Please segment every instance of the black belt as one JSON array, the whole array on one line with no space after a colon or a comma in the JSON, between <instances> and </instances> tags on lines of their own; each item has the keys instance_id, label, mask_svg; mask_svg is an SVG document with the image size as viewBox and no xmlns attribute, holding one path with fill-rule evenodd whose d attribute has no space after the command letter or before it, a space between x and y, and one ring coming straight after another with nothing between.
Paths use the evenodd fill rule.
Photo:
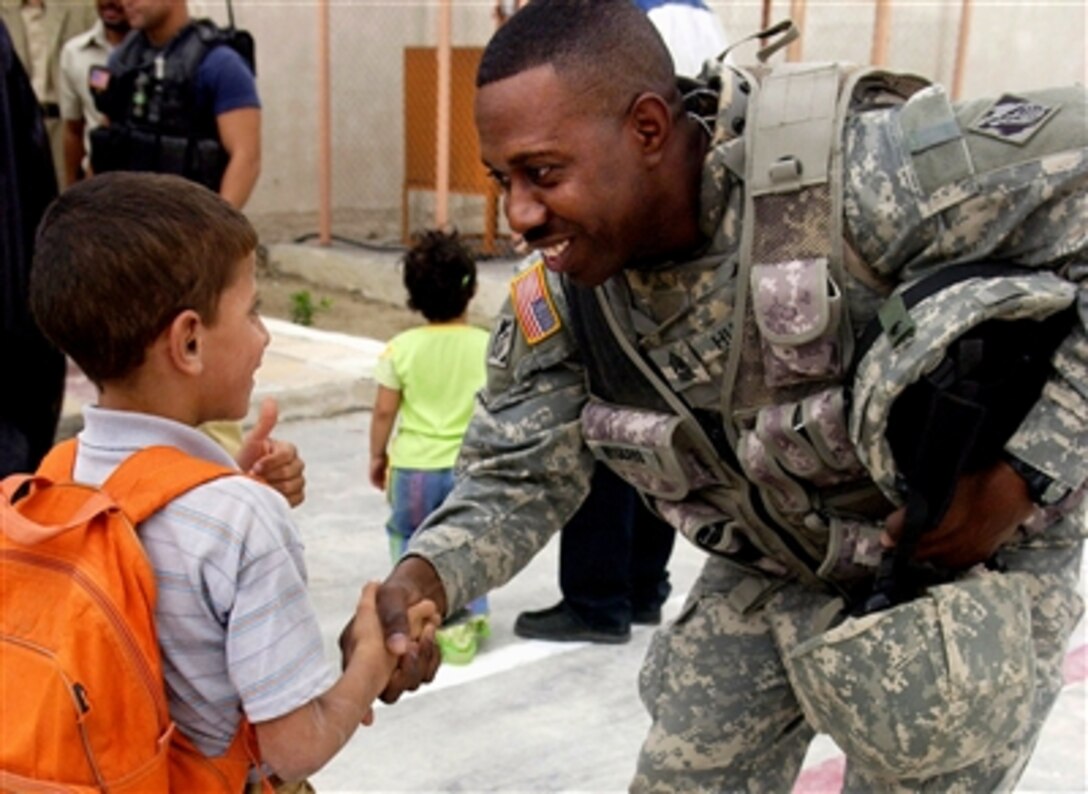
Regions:
<instances>
[{"instance_id":1,"label":"black belt","mask_svg":"<svg viewBox=\"0 0 1088 794\"><path fill-rule=\"evenodd\" d=\"M54 102L41 103L41 108L43 115L46 119L58 119L60 116L60 112L59 105Z\"/></svg>"}]
</instances>

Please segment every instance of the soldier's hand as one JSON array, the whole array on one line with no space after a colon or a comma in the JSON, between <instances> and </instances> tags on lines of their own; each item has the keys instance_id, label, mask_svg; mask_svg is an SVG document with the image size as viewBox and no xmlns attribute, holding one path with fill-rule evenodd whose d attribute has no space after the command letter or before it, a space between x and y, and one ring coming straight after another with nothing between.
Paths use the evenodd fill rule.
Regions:
<instances>
[{"instance_id":1,"label":"soldier's hand","mask_svg":"<svg viewBox=\"0 0 1088 794\"><path fill-rule=\"evenodd\" d=\"M915 554L916 559L952 569L964 569L988 559L1015 535L1017 528L1031 517L1036 508L1029 498L1027 485L1018 473L1003 460L989 469L961 476L955 489L952 501L940 524L922 536ZM905 507L889 516L885 524L886 532L882 539L887 547L894 546L902 532L905 516Z\"/></svg>"}]
</instances>

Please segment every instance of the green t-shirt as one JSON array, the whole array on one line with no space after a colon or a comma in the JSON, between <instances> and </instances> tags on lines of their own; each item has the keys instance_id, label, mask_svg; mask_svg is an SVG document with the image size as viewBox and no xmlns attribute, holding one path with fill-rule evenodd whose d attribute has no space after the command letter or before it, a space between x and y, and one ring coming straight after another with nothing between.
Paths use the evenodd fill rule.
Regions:
<instances>
[{"instance_id":1,"label":"green t-shirt","mask_svg":"<svg viewBox=\"0 0 1088 794\"><path fill-rule=\"evenodd\" d=\"M453 467L473 409L475 393L485 384L486 372L485 358L489 333L477 327L460 323L426 325L400 333L391 340L377 363L374 376L377 383L401 394L397 427L389 451L391 465L398 468L433 470Z\"/></svg>"}]
</instances>

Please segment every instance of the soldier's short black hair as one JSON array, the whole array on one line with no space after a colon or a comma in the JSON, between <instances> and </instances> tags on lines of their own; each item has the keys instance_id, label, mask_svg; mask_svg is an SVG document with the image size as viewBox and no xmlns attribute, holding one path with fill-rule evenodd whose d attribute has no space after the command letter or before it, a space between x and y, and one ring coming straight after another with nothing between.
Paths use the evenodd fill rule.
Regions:
<instances>
[{"instance_id":1,"label":"soldier's short black hair","mask_svg":"<svg viewBox=\"0 0 1088 794\"><path fill-rule=\"evenodd\" d=\"M675 89L674 63L664 42L647 15L630 0L532 0L498 29L485 48L477 73L476 86L480 88L539 66L551 65L562 78L583 91L588 100L600 103L604 112L624 111L633 98L642 92L653 91L670 100Z\"/></svg>"},{"instance_id":2,"label":"soldier's short black hair","mask_svg":"<svg viewBox=\"0 0 1088 794\"><path fill-rule=\"evenodd\" d=\"M413 243L403 259L403 281L409 295L407 303L409 308L421 312L428 321L439 322L454 320L463 314L476 289L476 264L473 256L456 231L428 230L414 235Z\"/></svg>"}]
</instances>

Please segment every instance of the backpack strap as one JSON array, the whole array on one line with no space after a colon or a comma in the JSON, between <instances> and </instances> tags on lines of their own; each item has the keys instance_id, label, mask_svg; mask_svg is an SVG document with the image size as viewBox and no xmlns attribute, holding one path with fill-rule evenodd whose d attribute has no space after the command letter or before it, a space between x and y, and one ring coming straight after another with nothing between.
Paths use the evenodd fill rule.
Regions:
<instances>
[{"instance_id":1,"label":"backpack strap","mask_svg":"<svg viewBox=\"0 0 1088 794\"><path fill-rule=\"evenodd\" d=\"M122 462L103 485L102 490L109 495L135 526L182 494L213 479L241 473L234 469L195 457L171 446L153 446L138 451Z\"/></svg>"},{"instance_id":2,"label":"backpack strap","mask_svg":"<svg viewBox=\"0 0 1088 794\"><path fill-rule=\"evenodd\" d=\"M263 794L274 794L276 788L262 768L258 741L255 728L243 714L230 746L221 755L213 757L206 756L198 749L193 741L179 730L175 730L171 736L170 777L172 791L219 791L240 792L246 789L246 782L252 769L258 770L260 777L260 789Z\"/></svg>"},{"instance_id":3,"label":"backpack strap","mask_svg":"<svg viewBox=\"0 0 1088 794\"><path fill-rule=\"evenodd\" d=\"M74 438L57 445L47 455L36 473L11 475L0 482L0 532L19 543L33 545L90 521L98 515L120 508L135 526L182 494L212 479L239 473L228 467L195 458L173 447L157 446L138 451L124 461L100 489L87 489L87 497L67 519L56 523L44 524L26 518L16 506L19 493L29 488L31 492L55 485L71 483L77 446Z\"/></svg>"},{"instance_id":4,"label":"backpack strap","mask_svg":"<svg viewBox=\"0 0 1088 794\"><path fill-rule=\"evenodd\" d=\"M11 475L0 482L0 533L17 543L28 546L38 544L64 532L89 522L99 515L116 509L116 504L108 495L92 489L86 489L87 497L65 520L54 523L40 523L26 517L16 504L19 500L18 494L29 487L29 493L53 486L56 482L42 475Z\"/></svg>"},{"instance_id":5,"label":"backpack strap","mask_svg":"<svg viewBox=\"0 0 1088 794\"><path fill-rule=\"evenodd\" d=\"M44 457L37 470L37 475L45 477L55 482L69 479L74 468L77 448L77 442L75 438L70 438L55 445Z\"/></svg>"},{"instance_id":6,"label":"backpack strap","mask_svg":"<svg viewBox=\"0 0 1088 794\"><path fill-rule=\"evenodd\" d=\"M12 474L0 481L0 533L23 545L34 545L89 521L99 514L106 512L114 507L112 500L106 495L96 491L89 491L86 499L66 520L49 524L42 524L26 518L16 504L21 493L30 494L58 483L70 481L75 458L76 439L69 439L53 447L43 460L35 474Z\"/></svg>"}]
</instances>

